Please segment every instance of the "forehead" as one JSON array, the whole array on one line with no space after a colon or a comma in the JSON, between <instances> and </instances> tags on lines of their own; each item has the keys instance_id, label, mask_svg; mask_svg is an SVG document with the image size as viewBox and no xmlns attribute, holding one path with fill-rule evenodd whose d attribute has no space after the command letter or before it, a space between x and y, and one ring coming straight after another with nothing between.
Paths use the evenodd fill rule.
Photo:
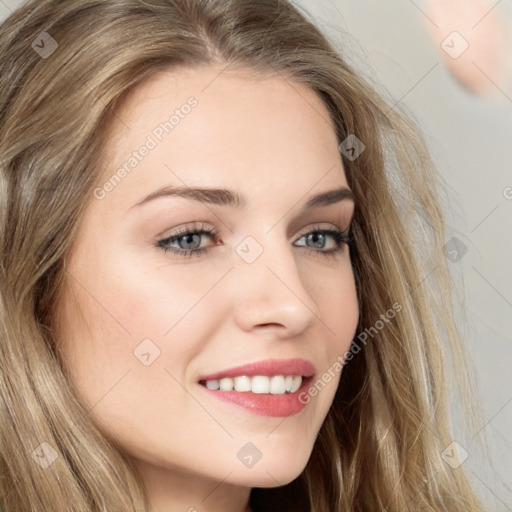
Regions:
<instances>
[{"instance_id":1,"label":"forehead","mask_svg":"<svg viewBox=\"0 0 512 512\"><path fill-rule=\"evenodd\" d=\"M346 184L334 126L326 107L317 93L307 86L275 73L262 74L248 69L230 69L223 65L167 70L159 72L130 92L118 106L105 142L103 183L124 165L129 174L116 188L123 191L123 197L133 201L162 185L230 186L241 190L258 191L264 183L268 194L276 187L280 190L296 185L313 187L318 180L323 179L321 189ZM143 157L133 155L144 146L150 147ZM131 170L126 164L131 159L135 164ZM110 199L119 194L116 189Z\"/></svg>"},{"instance_id":2,"label":"forehead","mask_svg":"<svg viewBox=\"0 0 512 512\"><path fill-rule=\"evenodd\" d=\"M139 142L130 137L135 128L143 126L147 129L169 119L169 114L179 109L191 97L197 100L199 108L194 108L194 128L198 128L202 125L211 129L212 115L216 123L216 133L226 133L230 126L242 126L250 132L249 122L256 116L266 117L268 131L276 122L286 117L289 123L299 122L305 132L318 133L319 137L334 136L334 126L325 105L317 92L305 84L294 81L290 78L278 73L264 73L249 69L232 68L219 65L164 70L156 73L130 91L118 106L109 131L110 145L123 141L125 145Z\"/></svg>"}]
</instances>

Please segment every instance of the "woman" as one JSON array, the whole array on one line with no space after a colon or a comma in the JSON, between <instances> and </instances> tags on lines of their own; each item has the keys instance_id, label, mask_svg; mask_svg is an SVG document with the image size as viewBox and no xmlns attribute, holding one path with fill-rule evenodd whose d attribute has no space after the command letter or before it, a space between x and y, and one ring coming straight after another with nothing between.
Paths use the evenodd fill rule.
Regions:
<instances>
[{"instance_id":1,"label":"woman","mask_svg":"<svg viewBox=\"0 0 512 512\"><path fill-rule=\"evenodd\" d=\"M458 452L448 430L442 351L462 359L462 346L451 316L442 215L436 199L436 178L426 150L413 124L388 106L333 50L322 34L287 1L116 0L36 0L19 9L1 26L0 47L2 308L2 510L196 511L481 511L460 464L447 464L446 450L455 458Z\"/></svg>"}]
</instances>

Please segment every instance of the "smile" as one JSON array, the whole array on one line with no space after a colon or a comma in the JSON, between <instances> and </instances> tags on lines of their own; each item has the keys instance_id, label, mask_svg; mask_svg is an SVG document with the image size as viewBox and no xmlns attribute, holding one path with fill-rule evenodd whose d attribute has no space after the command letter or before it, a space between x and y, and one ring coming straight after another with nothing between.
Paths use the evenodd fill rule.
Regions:
<instances>
[{"instance_id":1,"label":"smile","mask_svg":"<svg viewBox=\"0 0 512 512\"><path fill-rule=\"evenodd\" d=\"M265 394L280 395L294 393L299 389L302 383L302 375L278 375L272 376L256 375L254 376L238 376L233 378L227 377L219 379L213 379L199 382L211 390L246 392L258 394Z\"/></svg>"}]
</instances>

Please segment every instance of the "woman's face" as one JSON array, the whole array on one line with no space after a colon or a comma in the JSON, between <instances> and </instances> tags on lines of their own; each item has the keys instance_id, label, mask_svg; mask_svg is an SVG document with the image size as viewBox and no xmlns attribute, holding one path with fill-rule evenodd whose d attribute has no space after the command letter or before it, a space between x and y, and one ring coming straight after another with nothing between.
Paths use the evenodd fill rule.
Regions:
<instances>
[{"instance_id":1,"label":"woman's face","mask_svg":"<svg viewBox=\"0 0 512 512\"><path fill-rule=\"evenodd\" d=\"M244 487L284 485L297 477L306 465L316 437L333 399L341 374L335 363L348 350L356 329L359 311L348 245L321 230L347 230L355 207L345 192L330 194L308 206L314 196L348 187L335 133L326 107L311 89L278 76L263 78L217 66L161 72L133 92L118 109L107 139L103 162L107 169L91 200L66 263L67 290L61 305L60 342L69 375L96 423L109 438L115 439L147 474L192 475L199 481L213 480ZM182 195L171 194L170 189L179 187Z\"/></svg>"}]
</instances>

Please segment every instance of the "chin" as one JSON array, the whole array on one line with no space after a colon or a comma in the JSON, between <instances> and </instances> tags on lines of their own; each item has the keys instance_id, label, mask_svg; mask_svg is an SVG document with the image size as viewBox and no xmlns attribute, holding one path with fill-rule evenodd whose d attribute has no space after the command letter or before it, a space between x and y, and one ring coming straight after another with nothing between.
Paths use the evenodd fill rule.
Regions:
<instances>
[{"instance_id":1,"label":"chin","mask_svg":"<svg viewBox=\"0 0 512 512\"><path fill-rule=\"evenodd\" d=\"M270 457L264 462L263 458L252 467L232 474L230 479L233 484L251 487L255 487L270 488L283 486L295 480L303 471L306 466L309 459L309 452L307 453L300 453L301 457L296 453L289 457L283 456L279 457L275 456Z\"/></svg>"},{"instance_id":2,"label":"chin","mask_svg":"<svg viewBox=\"0 0 512 512\"><path fill-rule=\"evenodd\" d=\"M232 484L247 487L274 488L286 485L296 479L301 473L304 468L299 468L295 471L286 470L280 471L272 471L273 468L265 470L266 469L261 470L256 473L250 473L245 476L239 475L230 480Z\"/></svg>"}]
</instances>

